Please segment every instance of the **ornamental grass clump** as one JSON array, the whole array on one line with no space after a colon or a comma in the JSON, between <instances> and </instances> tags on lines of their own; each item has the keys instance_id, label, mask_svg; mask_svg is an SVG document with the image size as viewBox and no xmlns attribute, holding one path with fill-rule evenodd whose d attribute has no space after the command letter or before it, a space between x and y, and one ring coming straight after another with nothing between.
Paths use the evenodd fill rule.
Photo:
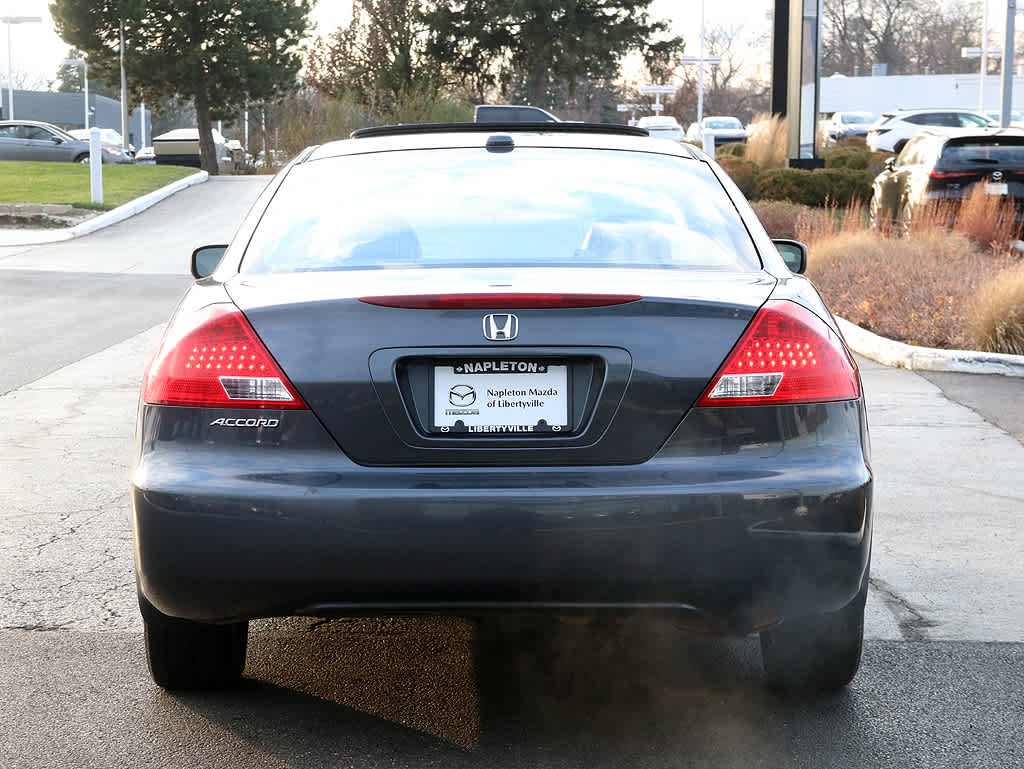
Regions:
<instances>
[{"instance_id":1,"label":"ornamental grass clump","mask_svg":"<svg viewBox=\"0 0 1024 769\"><path fill-rule=\"evenodd\" d=\"M973 348L990 352L1024 355L1024 265L1019 264L1002 272L995 278L982 285L971 299L968 320L969 339Z\"/></svg>"}]
</instances>

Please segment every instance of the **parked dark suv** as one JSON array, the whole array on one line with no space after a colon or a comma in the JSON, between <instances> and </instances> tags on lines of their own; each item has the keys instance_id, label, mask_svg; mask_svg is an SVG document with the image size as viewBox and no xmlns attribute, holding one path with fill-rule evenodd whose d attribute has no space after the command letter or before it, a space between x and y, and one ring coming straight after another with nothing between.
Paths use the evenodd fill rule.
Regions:
<instances>
[{"instance_id":1,"label":"parked dark suv","mask_svg":"<svg viewBox=\"0 0 1024 769\"><path fill-rule=\"evenodd\" d=\"M907 230L916 212L929 202L944 200L958 201L968 195L981 183L987 194L1024 202L1024 130L1014 128L930 129L922 130L912 138L898 156L887 161L885 170L875 178L870 209L872 226L876 228L891 225Z\"/></svg>"}]
</instances>

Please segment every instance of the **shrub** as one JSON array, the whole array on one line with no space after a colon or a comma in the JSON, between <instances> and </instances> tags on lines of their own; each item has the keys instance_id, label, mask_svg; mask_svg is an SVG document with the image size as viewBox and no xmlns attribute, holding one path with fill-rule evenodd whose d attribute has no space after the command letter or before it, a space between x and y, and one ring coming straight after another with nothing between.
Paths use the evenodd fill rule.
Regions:
<instances>
[{"instance_id":1,"label":"shrub","mask_svg":"<svg viewBox=\"0 0 1024 769\"><path fill-rule=\"evenodd\" d=\"M865 147L849 147L836 145L826 156L825 161L826 168L846 168L864 170L868 169L872 153Z\"/></svg>"},{"instance_id":2,"label":"shrub","mask_svg":"<svg viewBox=\"0 0 1024 769\"><path fill-rule=\"evenodd\" d=\"M724 157L745 157L746 147L744 143L735 142L718 146L715 153L717 161Z\"/></svg>"},{"instance_id":3,"label":"shrub","mask_svg":"<svg viewBox=\"0 0 1024 769\"><path fill-rule=\"evenodd\" d=\"M770 237L796 239L799 220L805 213L814 210L809 207L787 201L777 200L757 200L750 204Z\"/></svg>"},{"instance_id":4,"label":"shrub","mask_svg":"<svg viewBox=\"0 0 1024 769\"><path fill-rule=\"evenodd\" d=\"M903 239L887 238L868 230L842 233L811 243L808 273L834 312L850 321L884 336L919 345L948 348L969 346L966 317L977 288L996 271L1010 264L1010 257L982 252L965 234L939 229L911 232Z\"/></svg>"},{"instance_id":5,"label":"shrub","mask_svg":"<svg viewBox=\"0 0 1024 769\"><path fill-rule=\"evenodd\" d=\"M972 348L992 352L1024 355L1024 266L1019 265L1014 268L1005 270L994 279L982 285L972 299L968 319L969 338Z\"/></svg>"},{"instance_id":6,"label":"shrub","mask_svg":"<svg viewBox=\"0 0 1024 769\"><path fill-rule=\"evenodd\" d=\"M856 200L863 201L870 199L873 179L867 171L844 168L821 169L814 171L787 168L768 170L759 175L755 188L755 197L760 199L785 200L811 206L823 206L830 202L837 205L845 206Z\"/></svg>"},{"instance_id":7,"label":"shrub","mask_svg":"<svg viewBox=\"0 0 1024 769\"><path fill-rule=\"evenodd\" d=\"M794 239L808 242L808 238L821 231L836 231L835 227L831 225L834 215L833 211L780 200L760 200L751 203L754 210L770 237Z\"/></svg>"},{"instance_id":8,"label":"shrub","mask_svg":"<svg viewBox=\"0 0 1024 769\"><path fill-rule=\"evenodd\" d=\"M869 150L865 136L851 136L838 140L832 147L833 150Z\"/></svg>"},{"instance_id":9,"label":"shrub","mask_svg":"<svg viewBox=\"0 0 1024 769\"><path fill-rule=\"evenodd\" d=\"M718 158L718 162L722 169L726 172L739 188L743 195L749 199L753 196L759 170L757 166L752 162L743 158L731 155L724 155Z\"/></svg>"},{"instance_id":10,"label":"shrub","mask_svg":"<svg viewBox=\"0 0 1024 769\"><path fill-rule=\"evenodd\" d=\"M885 166L885 162L890 158L896 157L894 153L882 152L871 152L867 169L872 178L876 177L881 173Z\"/></svg>"},{"instance_id":11,"label":"shrub","mask_svg":"<svg viewBox=\"0 0 1024 769\"><path fill-rule=\"evenodd\" d=\"M787 135L785 119L778 115L769 115L765 112L756 115L751 125L752 130L748 138L744 156L758 165L761 169L780 169L785 167L787 158Z\"/></svg>"}]
</instances>

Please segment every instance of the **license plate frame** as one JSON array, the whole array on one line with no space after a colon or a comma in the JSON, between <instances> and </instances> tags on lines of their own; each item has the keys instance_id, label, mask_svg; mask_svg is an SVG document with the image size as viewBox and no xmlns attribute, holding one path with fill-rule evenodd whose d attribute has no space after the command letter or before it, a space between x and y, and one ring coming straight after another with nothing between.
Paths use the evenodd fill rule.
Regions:
<instances>
[{"instance_id":1,"label":"license plate frame","mask_svg":"<svg viewBox=\"0 0 1024 769\"><path fill-rule=\"evenodd\" d=\"M561 359L513 358L486 358L435 360L430 363L428 396L429 432L433 436L479 438L549 436L566 436L570 434L573 411L572 394L572 366L569 361Z\"/></svg>"}]
</instances>

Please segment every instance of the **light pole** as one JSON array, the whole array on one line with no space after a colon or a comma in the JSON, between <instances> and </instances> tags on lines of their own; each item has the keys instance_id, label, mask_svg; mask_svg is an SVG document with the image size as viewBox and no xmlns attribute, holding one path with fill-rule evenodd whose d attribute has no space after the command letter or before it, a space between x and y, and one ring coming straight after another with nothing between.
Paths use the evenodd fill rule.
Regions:
<instances>
[{"instance_id":1,"label":"light pole","mask_svg":"<svg viewBox=\"0 0 1024 769\"><path fill-rule=\"evenodd\" d=\"M63 59L64 65L79 66L83 66L84 98L84 119L83 128L89 130L89 92L87 62L83 58Z\"/></svg>"},{"instance_id":2,"label":"light pole","mask_svg":"<svg viewBox=\"0 0 1024 769\"><path fill-rule=\"evenodd\" d=\"M979 113L984 114L985 105L984 98L985 79L987 75L988 63L988 42L989 23L988 18L989 4L988 0L982 0L983 12L981 50L980 55L981 60L980 65L980 72L981 76L979 86Z\"/></svg>"},{"instance_id":3,"label":"light pole","mask_svg":"<svg viewBox=\"0 0 1024 769\"><path fill-rule=\"evenodd\" d=\"M41 17L35 16L6 16L0 18L0 22L7 25L8 70L8 110L9 114L6 119L14 119L12 60L11 39L11 26L16 24L29 23L39 23L42 21Z\"/></svg>"}]
</instances>

